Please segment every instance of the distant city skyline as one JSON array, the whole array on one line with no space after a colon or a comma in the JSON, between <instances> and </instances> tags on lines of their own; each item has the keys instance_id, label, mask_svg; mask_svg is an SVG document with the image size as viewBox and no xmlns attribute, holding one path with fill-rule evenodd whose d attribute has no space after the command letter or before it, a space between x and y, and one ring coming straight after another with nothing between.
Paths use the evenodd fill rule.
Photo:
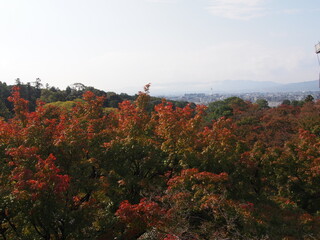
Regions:
<instances>
[{"instance_id":1,"label":"distant city skyline","mask_svg":"<svg viewBox=\"0 0 320 240\"><path fill-rule=\"evenodd\" d=\"M299 82L315 80L319 77L319 68L314 47L320 40L319 24L320 16L320 8L319 1L313 0L171 0L46 0L39 1L33 0L0 0L0 81L13 84L16 78L20 78L22 82L32 82L39 78L45 83L62 89L76 82L108 91L123 92L133 94L142 89L145 84L151 83L151 92L171 91L178 88L191 92L199 87L208 89L217 82L227 80L273 81L279 83Z\"/></svg>"}]
</instances>

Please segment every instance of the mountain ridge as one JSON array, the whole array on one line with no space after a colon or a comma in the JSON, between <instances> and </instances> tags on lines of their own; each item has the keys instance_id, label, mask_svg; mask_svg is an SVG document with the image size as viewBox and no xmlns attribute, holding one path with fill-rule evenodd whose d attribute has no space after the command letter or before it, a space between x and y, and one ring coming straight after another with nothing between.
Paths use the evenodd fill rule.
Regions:
<instances>
[{"instance_id":1,"label":"mountain ridge","mask_svg":"<svg viewBox=\"0 0 320 240\"><path fill-rule=\"evenodd\" d=\"M269 81L238 80L227 80L223 81L215 82L203 84L187 84L182 87L176 84L176 86L173 85L170 92L166 92L166 95L174 94L197 93L203 93L207 94L218 93L248 93L259 92L264 93L271 92L269 93L284 92L290 92L313 91L319 91L319 84L318 80L300 82L290 83L280 83ZM172 89L176 89L173 92Z\"/></svg>"}]
</instances>

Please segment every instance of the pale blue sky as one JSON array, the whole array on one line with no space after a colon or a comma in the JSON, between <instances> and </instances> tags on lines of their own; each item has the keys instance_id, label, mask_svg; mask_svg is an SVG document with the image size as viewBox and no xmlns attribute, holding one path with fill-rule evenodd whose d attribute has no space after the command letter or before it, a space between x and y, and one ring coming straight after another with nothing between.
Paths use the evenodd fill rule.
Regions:
<instances>
[{"instance_id":1,"label":"pale blue sky","mask_svg":"<svg viewBox=\"0 0 320 240\"><path fill-rule=\"evenodd\" d=\"M132 94L142 89L146 83L152 82L151 92L170 91L180 87L186 91L198 91L212 87L216 81L229 80L251 80L283 82L281 83L317 80L319 68L313 46L320 40L320 0L314 0L0 0L0 80L12 84L18 76L23 82L33 81L39 77L45 83L63 88L76 82L108 91L125 92Z\"/></svg>"}]
</instances>

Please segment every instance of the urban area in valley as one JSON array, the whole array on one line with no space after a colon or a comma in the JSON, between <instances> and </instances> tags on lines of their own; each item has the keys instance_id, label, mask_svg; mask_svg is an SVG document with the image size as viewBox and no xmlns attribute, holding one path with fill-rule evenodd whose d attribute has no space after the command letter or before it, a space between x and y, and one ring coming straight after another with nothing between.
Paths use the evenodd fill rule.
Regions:
<instances>
[{"instance_id":1,"label":"urban area in valley","mask_svg":"<svg viewBox=\"0 0 320 240\"><path fill-rule=\"evenodd\" d=\"M203 104L207 105L211 102L217 101L224 100L230 97L234 97L235 96L247 101L253 102L253 103L260 99L264 99L268 101L269 107L273 107L277 106L281 104L285 101L285 103L293 103L304 100L309 94L315 99L320 99L320 91L303 91L299 92L280 92L276 93L272 92L268 93L259 92L249 93L215 93L211 94L199 93L187 93L183 95L162 96L170 100L178 101L182 101L193 102L197 104Z\"/></svg>"}]
</instances>

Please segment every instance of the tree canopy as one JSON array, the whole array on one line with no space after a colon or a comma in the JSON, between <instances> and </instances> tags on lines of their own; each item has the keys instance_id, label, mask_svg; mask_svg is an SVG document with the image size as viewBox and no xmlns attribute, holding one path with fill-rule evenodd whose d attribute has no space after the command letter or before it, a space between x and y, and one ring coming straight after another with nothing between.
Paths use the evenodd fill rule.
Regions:
<instances>
[{"instance_id":1,"label":"tree canopy","mask_svg":"<svg viewBox=\"0 0 320 240\"><path fill-rule=\"evenodd\" d=\"M0 120L0 185L0 239L42 239L46 240L81 239L109 240L114 239L152 239L156 240L203 239L320 239L320 191L318 185L320 178L320 101L306 101L302 106L283 105L270 109L263 103L250 103L238 98L232 98L207 106L176 106L164 99L151 108L153 99L148 93L149 85L132 100L122 101L114 111L104 111L107 95L84 91L80 100L68 108L55 104L47 105L40 99L34 109L30 108L30 101L22 98L22 86L15 86L7 101L12 107L12 115Z\"/></svg>"}]
</instances>

